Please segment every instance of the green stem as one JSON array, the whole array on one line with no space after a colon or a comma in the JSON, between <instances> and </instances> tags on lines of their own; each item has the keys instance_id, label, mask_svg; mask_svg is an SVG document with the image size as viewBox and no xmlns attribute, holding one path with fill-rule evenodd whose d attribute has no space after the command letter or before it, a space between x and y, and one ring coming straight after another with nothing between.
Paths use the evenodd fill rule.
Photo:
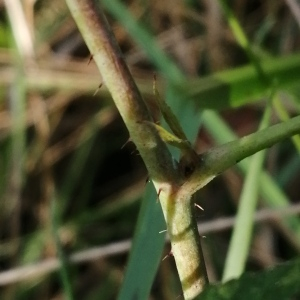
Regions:
<instances>
[{"instance_id":1,"label":"green stem","mask_svg":"<svg viewBox=\"0 0 300 300\"><path fill-rule=\"evenodd\" d=\"M73 15L97 66L101 73L103 81L110 92L121 115L129 131L131 139L135 144L145 162L149 172L152 178L159 182L164 181L173 176L174 172L172 159L168 151L166 146L160 138L156 130L145 121L151 122L152 119L137 87L124 61L123 56L119 48L111 30L103 13L94 3L94 1L72 0L66 0Z\"/></svg>"},{"instance_id":2,"label":"green stem","mask_svg":"<svg viewBox=\"0 0 300 300\"><path fill-rule=\"evenodd\" d=\"M274 99L273 104L273 105L281 121L286 121L290 119L290 118L289 114L284 106L278 96ZM292 140L296 149L297 149L298 153L300 153L300 136L298 135L296 135L292 137Z\"/></svg>"},{"instance_id":3,"label":"green stem","mask_svg":"<svg viewBox=\"0 0 300 300\"><path fill-rule=\"evenodd\" d=\"M300 116L285 123L276 125L264 130L241 139L212 149L196 158L191 167L191 161L181 161L180 167L176 166L165 144L160 137L156 127L151 125L152 119L123 59L114 37L103 14L94 4L93 0L66 0L74 18L101 73L104 83L110 92L121 115L129 131L131 139L135 144L143 159L158 193L165 218L175 260L180 279L182 283L184 299L193 299L201 293L208 281L198 233L193 214L193 206L192 197L195 191L201 188L221 172L246 157L300 131Z\"/></svg>"},{"instance_id":4,"label":"green stem","mask_svg":"<svg viewBox=\"0 0 300 300\"><path fill-rule=\"evenodd\" d=\"M179 189L178 191L174 191L168 199L161 198L160 200L167 225L168 233L172 247L172 255L174 256L185 299L193 299L202 292L208 280L205 263L203 256L196 220L194 214L195 207L193 201L191 201L191 194L183 189Z\"/></svg>"},{"instance_id":5,"label":"green stem","mask_svg":"<svg viewBox=\"0 0 300 300\"><path fill-rule=\"evenodd\" d=\"M245 158L252 155L257 152L269 147L283 140L299 133L300 133L300 115L285 122L279 123L262 130L241 138L240 139L217 146L200 155L199 156L199 160L195 170L189 179L183 184L182 188L195 192L204 186L223 171L239 162Z\"/></svg>"},{"instance_id":6,"label":"green stem","mask_svg":"<svg viewBox=\"0 0 300 300\"><path fill-rule=\"evenodd\" d=\"M192 299L202 291L207 281L205 266L203 259L198 231L192 213L191 194L181 189L182 184L186 179L174 163L165 143L161 139L155 126L151 126L152 119L142 98L123 59L119 48L103 14L95 5L93 1L81 0L68 0L66 1L92 55L102 75L104 83L110 92L129 132L131 140L134 142L142 157L158 193L164 214L172 246L172 250L182 284L185 299Z\"/></svg>"}]
</instances>

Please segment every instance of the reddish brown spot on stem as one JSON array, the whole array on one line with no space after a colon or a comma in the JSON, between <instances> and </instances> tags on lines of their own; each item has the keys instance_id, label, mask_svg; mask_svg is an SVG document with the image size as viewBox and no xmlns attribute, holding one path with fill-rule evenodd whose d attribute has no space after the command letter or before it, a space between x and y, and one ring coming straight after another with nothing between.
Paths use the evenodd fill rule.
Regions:
<instances>
[{"instance_id":1,"label":"reddish brown spot on stem","mask_svg":"<svg viewBox=\"0 0 300 300\"><path fill-rule=\"evenodd\" d=\"M160 194L162 190L162 189L161 187L158 191L157 196L157 201L159 201Z\"/></svg>"}]
</instances>

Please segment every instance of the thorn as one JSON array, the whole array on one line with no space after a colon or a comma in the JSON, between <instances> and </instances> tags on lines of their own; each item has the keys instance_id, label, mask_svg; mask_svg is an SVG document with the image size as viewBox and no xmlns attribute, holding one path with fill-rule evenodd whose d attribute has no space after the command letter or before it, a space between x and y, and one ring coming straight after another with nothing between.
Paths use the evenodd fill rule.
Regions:
<instances>
[{"instance_id":1,"label":"thorn","mask_svg":"<svg viewBox=\"0 0 300 300\"><path fill-rule=\"evenodd\" d=\"M171 256L173 256L173 254L171 250L165 257L163 257L162 261L163 261L167 258Z\"/></svg>"},{"instance_id":2,"label":"thorn","mask_svg":"<svg viewBox=\"0 0 300 300\"><path fill-rule=\"evenodd\" d=\"M145 186L149 181L150 183L150 178L148 174L145 181Z\"/></svg>"},{"instance_id":3,"label":"thorn","mask_svg":"<svg viewBox=\"0 0 300 300\"><path fill-rule=\"evenodd\" d=\"M89 65L93 58L93 55L91 54L88 61L87 65Z\"/></svg>"},{"instance_id":4,"label":"thorn","mask_svg":"<svg viewBox=\"0 0 300 300\"><path fill-rule=\"evenodd\" d=\"M121 150L122 149L130 142L132 142L131 138L129 137L127 141L121 146Z\"/></svg>"},{"instance_id":5,"label":"thorn","mask_svg":"<svg viewBox=\"0 0 300 300\"><path fill-rule=\"evenodd\" d=\"M175 299L183 298L183 293L181 294L179 294Z\"/></svg>"},{"instance_id":6,"label":"thorn","mask_svg":"<svg viewBox=\"0 0 300 300\"><path fill-rule=\"evenodd\" d=\"M162 190L162 188L160 188L157 195L159 197Z\"/></svg>"},{"instance_id":7,"label":"thorn","mask_svg":"<svg viewBox=\"0 0 300 300\"><path fill-rule=\"evenodd\" d=\"M161 231L159 231L159 234L166 232L167 232L167 229Z\"/></svg>"},{"instance_id":8,"label":"thorn","mask_svg":"<svg viewBox=\"0 0 300 300\"><path fill-rule=\"evenodd\" d=\"M169 255L168 253L165 257L163 257L162 261L163 261L170 256Z\"/></svg>"},{"instance_id":9,"label":"thorn","mask_svg":"<svg viewBox=\"0 0 300 300\"><path fill-rule=\"evenodd\" d=\"M157 195L157 199L156 199L158 203L160 195L160 194L162 190L162 189L161 187L158 191Z\"/></svg>"},{"instance_id":10,"label":"thorn","mask_svg":"<svg viewBox=\"0 0 300 300\"><path fill-rule=\"evenodd\" d=\"M195 203L194 202L194 206L198 208L203 211L205 210L199 205L200 204Z\"/></svg>"},{"instance_id":11,"label":"thorn","mask_svg":"<svg viewBox=\"0 0 300 300\"><path fill-rule=\"evenodd\" d=\"M139 150L135 149L129 154L133 155L134 154L138 153L138 151ZM137 154L137 155L138 155L139 154Z\"/></svg>"},{"instance_id":12,"label":"thorn","mask_svg":"<svg viewBox=\"0 0 300 300\"><path fill-rule=\"evenodd\" d=\"M104 84L101 82L96 90L93 95L93 96L97 96L96 95L102 86Z\"/></svg>"},{"instance_id":13,"label":"thorn","mask_svg":"<svg viewBox=\"0 0 300 300\"><path fill-rule=\"evenodd\" d=\"M140 154L138 150L136 149L135 149L129 154L133 155L140 156Z\"/></svg>"}]
</instances>

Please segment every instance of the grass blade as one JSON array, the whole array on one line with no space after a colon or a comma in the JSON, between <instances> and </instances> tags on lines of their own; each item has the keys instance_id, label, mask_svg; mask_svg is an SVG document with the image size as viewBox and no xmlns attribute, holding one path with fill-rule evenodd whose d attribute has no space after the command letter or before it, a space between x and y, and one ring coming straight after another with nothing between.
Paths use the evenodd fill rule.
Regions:
<instances>
[{"instance_id":1,"label":"grass blade","mask_svg":"<svg viewBox=\"0 0 300 300\"><path fill-rule=\"evenodd\" d=\"M161 256L165 241L165 233L158 233L166 228L162 212L159 204L157 201L157 196L154 187L148 183L145 193L139 215L134 236L133 245L130 252L130 255L125 278L118 297L118 300L138 299L147 299L149 295L157 268L160 262Z\"/></svg>"},{"instance_id":2,"label":"grass blade","mask_svg":"<svg viewBox=\"0 0 300 300\"><path fill-rule=\"evenodd\" d=\"M223 274L223 281L238 277L243 273L249 252L251 241L253 226L253 221L258 198L259 182L259 176L262 170L264 158L265 158L266 150L256 153L250 160L250 165L245 180L240 198L236 219L227 255L225 262L225 266ZM268 127L271 111L270 103L266 108L264 115L261 122L260 129Z\"/></svg>"},{"instance_id":3,"label":"grass blade","mask_svg":"<svg viewBox=\"0 0 300 300\"><path fill-rule=\"evenodd\" d=\"M252 65L249 65L237 68L220 72L201 78L190 79L188 82L182 81L178 87L189 98L193 99L197 106L202 109L207 108L220 110L230 107L237 107L258 101L266 96L266 85L260 79L255 69ZM276 78L276 88L279 90L288 89L299 86L300 60L300 54L295 54L283 57L276 57L276 59L262 61L261 64L267 76L272 78Z\"/></svg>"}]
</instances>

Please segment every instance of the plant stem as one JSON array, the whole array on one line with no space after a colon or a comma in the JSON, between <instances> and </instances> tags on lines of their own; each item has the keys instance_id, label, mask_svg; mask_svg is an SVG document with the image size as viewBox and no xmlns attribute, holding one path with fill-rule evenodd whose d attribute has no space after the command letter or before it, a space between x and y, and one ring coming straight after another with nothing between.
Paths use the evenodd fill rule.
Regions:
<instances>
[{"instance_id":1,"label":"plant stem","mask_svg":"<svg viewBox=\"0 0 300 300\"><path fill-rule=\"evenodd\" d=\"M236 141L214 148L201 155L195 157L192 161L180 161L180 167L174 164L170 153L155 127L151 125L152 119L125 63L116 41L103 14L95 4L93 0L66 0L71 12L102 75L104 83L110 92L129 132L131 139L135 144L143 159L157 191L165 218L172 247L172 251L182 285L185 299L193 299L201 293L208 281L195 219L193 213L193 205L192 196L196 191L204 186L217 175L244 158L300 131L300 116L285 123L274 126Z\"/></svg>"},{"instance_id":2,"label":"plant stem","mask_svg":"<svg viewBox=\"0 0 300 300\"><path fill-rule=\"evenodd\" d=\"M162 203L163 210L167 224L168 233L172 247L172 254L175 259L185 299L193 299L200 293L201 293L208 281L204 258L203 257L196 220L194 214L194 204L188 196L189 194L185 193L184 190L179 190L177 194L176 191L172 196L169 202ZM169 204L174 201L173 205Z\"/></svg>"},{"instance_id":3,"label":"plant stem","mask_svg":"<svg viewBox=\"0 0 300 300\"><path fill-rule=\"evenodd\" d=\"M252 155L281 141L297 134L300 132L300 115L285 122L279 123L257 132L253 133L241 138L213 148L200 155L199 162L190 178L183 184L182 188L187 192L193 193L200 189L225 170L239 162L247 157Z\"/></svg>"},{"instance_id":4,"label":"plant stem","mask_svg":"<svg viewBox=\"0 0 300 300\"><path fill-rule=\"evenodd\" d=\"M193 299L203 290L207 280L205 265L203 259L198 231L192 211L193 207L191 202L192 194L188 193L181 189L182 184L186 179L174 163L165 143L161 139L155 127L149 125L152 119L125 63L116 41L103 14L93 1L81 0L66 0L70 10L101 73L104 83L110 92L121 115L128 129L131 139L135 144L143 159L159 196L172 246L172 252L174 256L180 278L182 282L183 292L185 299Z\"/></svg>"},{"instance_id":5,"label":"plant stem","mask_svg":"<svg viewBox=\"0 0 300 300\"><path fill-rule=\"evenodd\" d=\"M121 115L128 129L131 139L135 144L145 162L151 177L158 181L166 181L166 178L172 177L174 173L173 162L166 146L160 138L156 130L147 124L145 121L151 122L152 119L136 85L124 61L123 56L111 31L105 17L100 9L91 1L77 0L79 1L68 0L67 2L89 49L97 66L101 73L104 83L110 92Z\"/></svg>"}]
</instances>

